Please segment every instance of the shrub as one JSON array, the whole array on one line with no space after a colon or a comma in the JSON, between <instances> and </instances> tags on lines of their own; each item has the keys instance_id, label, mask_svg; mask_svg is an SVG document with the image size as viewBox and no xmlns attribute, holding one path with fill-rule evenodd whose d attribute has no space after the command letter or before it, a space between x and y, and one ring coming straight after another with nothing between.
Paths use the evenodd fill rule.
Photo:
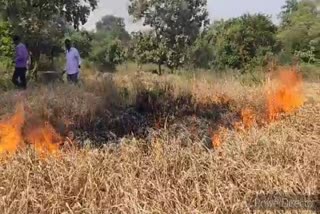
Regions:
<instances>
[{"instance_id":1,"label":"shrub","mask_svg":"<svg viewBox=\"0 0 320 214\"><path fill-rule=\"evenodd\" d=\"M90 56L90 60L95 63L96 63L99 68L103 70L107 69L108 70L114 71L116 67L116 65L120 64L124 61L125 55L124 49L121 45L120 41L118 40L111 41L111 40L106 39L102 42L98 42L93 46L93 50Z\"/></svg>"}]
</instances>

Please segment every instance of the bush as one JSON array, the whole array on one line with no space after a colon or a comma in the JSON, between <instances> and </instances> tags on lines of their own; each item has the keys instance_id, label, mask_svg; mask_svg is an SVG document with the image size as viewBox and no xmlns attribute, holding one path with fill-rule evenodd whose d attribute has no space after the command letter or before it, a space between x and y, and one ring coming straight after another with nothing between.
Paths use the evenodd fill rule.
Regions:
<instances>
[{"instance_id":1,"label":"bush","mask_svg":"<svg viewBox=\"0 0 320 214\"><path fill-rule=\"evenodd\" d=\"M93 47L93 50L90 56L90 60L95 63L96 63L99 68L103 70L107 69L108 70L114 71L116 67L116 65L120 64L124 61L125 55L125 54L124 50L119 40L116 40L112 41L107 39L101 42L97 42Z\"/></svg>"},{"instance_id":2,"label":"bush","mask_svg":"<svg viewBox=\"0 0 320 214\"><path fill-rule=\"evenodd\" d=\"M253 67L259 60L261 64L263 58L271 52L275 54L279 51L279 45L276 38L277 26L274 25L269 17L262 14L258 14L252 15L246 14L238 18L234 18L227 21L222 21L214 23L208 33L211 37L212 44L214 47L214 53L215 57L214 59L215 67L222 69L228 68L245 70L249 66Z\"/></svg>"},{"instance_id":3,"label":"bush","mask_svg":"<svg viewBox=\"0 0 320 214\"><path fill-rule=\"evenodd\" d=\"M13 60L11 58L5 57L1 57L0 55L0 73L6 72L10 70L12 70L13 66Z\"/></svg>"},{"instance_id":4,"label":"bush","mask_svg":"<svg viewBox=\"0 0 320 214\"><path fill-rule=\"evenodd\" d=\"M91 40L92 42L93 37L89 32L85 31L81 31L79 32L73 32L70 38L74 45L79 51L81 58L85 58L88 57L92 49L92 45Z\"/></svg>"},{"instance_id":5,"label":"bush","mask_svg":"<svg viewBox=\"0 0 320 214\"><path fill-rule=\"evenodd\" d=\"M210 40L208 37L208 35L203 35L205 36L200 36L195 42L191 48L190 53L190 60L189 62L196 67L200 68L209 69L212 65L214 61L214 48L212 44L210 44Z\"/></svg>"},{"instance_id":6,"label":"bush","mask_svg":"<svg viewBox=\"0 0 320 214\"><path fill-rule=\"evenodd\" d=\"M1 34L0 41L0 59L2 63L2 57L6 57L10 58L13 56L13 52L14 48L13 49L12 32L11 27L9 23L7 22L1 22L0 20L0 36Z\"/></svg>"}]
</instances>

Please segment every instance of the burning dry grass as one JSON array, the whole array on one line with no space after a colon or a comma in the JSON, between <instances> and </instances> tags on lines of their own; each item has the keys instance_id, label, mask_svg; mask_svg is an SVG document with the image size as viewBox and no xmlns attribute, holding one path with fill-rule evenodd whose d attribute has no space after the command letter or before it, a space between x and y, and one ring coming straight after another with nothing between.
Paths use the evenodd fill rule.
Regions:
<instances>
[{"instance_id":1,"label":"burning dry grass","mask_svg":"<svg viewBox=\"0 0 320 214\"><path fill-rule=\"evenodd\" d=\"M24 113L23 106L19 105L15 114L9 118L5 120L0 123L0 155L6 153L7 153L11 154L16 152L17 151L20 144L23 140L22 133L22 129L24 122Z\"/></svg>"},{"instance_id":2,"label":"burning dry grass","mask_svg":"<svg viewBox=\"0 0 320 214\"><path fill-rule=\"evenodd\" d=\"M94 127L97 122L99 127L111 121L125 121L114 127L126 128L128 121L123 119L117 120L111 115L117 114L124 115L126 111L113 111L111 102L112 94L102 92L108 88L89 86L85 88L60 87L52 91L45 89L26 92L26 106L33 110L34 116L50 123L31 123L30 113L22 114L18 107L16 115L1 123L1 146L5 138L18 143L24 139L33 149L24 149L8 159L3 159L0 165L0 213L250 213L250 201L254 194L274 192L292 194L318 194L320 161L318 153L320 146L318 142L320 125L319 120L320 104L318 100L311 104L307 102L295 116L285 118L275 123L262 123L261 120L269 118L270 103L277 103L274 112L277 116L289 109L288 114L293 108L279 108L284 102L271 98L278 95L277 91L268 94L262 88L247 88L233 82L216 82L213 89L209 83L196 82L198 89L183 86L188 92L183 92L183 97L179 96L181 88L171 88L160 82L164 89L157 91L153 89L137 89L131 96L138 94L146 98L142 106L152 110L143 116L150 121L153 115L157 115L156 123L152 120L149 126L149 134L144 138L136 132L121 136L118 144L109 145L101 149L85 148L68 151L59 150L59 157L42 158L43 151L56 151L56 147L45 146L44 142L61 142L59 135L65 137L54 122L54 119L71 122L77 129ZM8 94L0 99L0 103L8 109L13 108L14 101L6 101L12 94ZM308 92L312 91L315 98L319 86L307 84ZM220 148L217 152L204 146L206 140ZM128 91L132 91L134 83L126 86ZM121 92L118 86L113 88L113 93ZM191 99L185 98L185 94L192 94ZM295 90L295 96L300 97L301 93ZM139 121L135 126L146 126ZM115 94L121 104L121 95ZM295 84L291 85L285 89L295 88ZM299 107L294 100L292 107ZM280 92L284 88L279 84ZM156 100L161 100L161 106ZM210 95L212 89L214 95Z\"/></svg>"},{"instance_id":3,"label":"burning dry grass","mask_svg":"<svg viewBox=\"0 0 320 214\"><path fill-rule=\"evenodd\" d=\"M57 154L59 151L59 146L63 143L62 138L48 122L40 123L36 125L28 124L28 122L35 122L32 120L26 120L25 115L24 106L20 102L14 115L0 123L0 157L4 158L7 154L12 155L22 148L25 147L26 143L32 146L40 157L45 157L49 154Z\"/></svg>"},{"instance_id":4,"label":"burning dry grass","mask_svg":"<svg viewBox=\"0 0 320 214\"><path fill-rule=\"evenodd\" d=\"M219 156L212 152L208 152L198 144L186 147L174 138L164 136L156 139L153 144L131 141L116 148L110 147L103 150L82 150L65 154L60 160L39 160L31 154L22 153L9 162L1 164L0 207L0 213L149 213L250 213L248 202L255 193L270 192L274 191L286 193L305 194L316 193L318 183L319 171L315 168L319 161L318 155L319 145L316 141L302 141L298 143L294 138L302 134L296 129L275 127L269 130L262 130L243 139L229 135L223 151Z\"/></svg>"},{"instance_id":5,"label":"burning dry grass","mask_svg":"<svg viewBox=\"0 0 320 214\"><path fill-rule=\"evenodd\" d=\"M272 121L273 120L277 119L280 113L291 113L293 112L303 105L304 99L302 89L302 79L300 75L294 70L284 69L286 70L280 70L278 76L276 84L277 84L276 88L271 88L268 95L267 99L268 113L268 119Z\"/></svg>"},{"instance_id":6,"label":"burning dry grass","mask_svg":"<svg viewBox=\"0 0 320 214\"><path fill-rule=\"evenodd\" d=\"M267 125L276 120L280 119L281 114L285 114L287 115L297 111L303 106L304 102L304 96L302 88L302 79L299 73L293 68L283 68L283 67L274 73L274 79L267 86L267 90L265 94L265 106L258 116L259 112L255 112L252 107L245 107L240 110L240 121L235 122L234 126L236 130L244 131L252 128L255 124L263 125ZM213 134L212 141L214 147L221 147L221 130L220 130Z\"/></svg>"}]
</instances>

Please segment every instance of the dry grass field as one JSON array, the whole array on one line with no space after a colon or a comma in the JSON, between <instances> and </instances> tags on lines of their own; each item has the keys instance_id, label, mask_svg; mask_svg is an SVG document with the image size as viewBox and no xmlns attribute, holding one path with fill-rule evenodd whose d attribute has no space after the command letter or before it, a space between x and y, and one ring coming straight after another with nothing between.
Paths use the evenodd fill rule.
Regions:
<instances>
[{"instance_id":1,"label":"dry grass field","mask_svg":"<svg viewBox=\"0 0 320 214\"><path fill-rule=\"evenodd\" d=\"M2 120L0 124L0 149L1 155L0 172L0 213L98 213L251 213L250 202L256 193L264 193L303 194L307 195L319 193L320 163L320 119L320 84L304 82L302 91L291 91L291 86L285 85L284 94L277 104L270 100L270 92L265 84L257 86L247 86L233 78L215 78L209 75L202 75L193 78L171 75L158 76L149 74L120 74L97 76L88 74L83 76L85 80L80 87L75 86L59 85L55 87L41 86L31 86L24 94L14 91L3 93L0 99ZM274 105L286 105L281 109L286 112L280 115L279 107ZM291 213L313 213L299 210Z\"/></svg>"}]
</instances>

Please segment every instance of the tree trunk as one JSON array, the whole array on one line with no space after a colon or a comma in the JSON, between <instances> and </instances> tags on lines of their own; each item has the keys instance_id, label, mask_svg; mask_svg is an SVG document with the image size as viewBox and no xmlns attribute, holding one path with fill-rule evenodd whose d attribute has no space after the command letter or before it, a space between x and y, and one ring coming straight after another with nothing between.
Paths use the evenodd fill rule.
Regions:
<instances>
[{"instance_id":1,"label":"tree trunk","mask_svg":"<svg viewBox=\"0 0 320 214\"><path fill-rule=\"evenodd\" d=\"M54 56L55 52L54 54L54 49L53 47L50 54L50 58L51 68L54 69Z\"/></svg>"},{"instance_id":2,"label":"tree trunk","mask_svg":"<svg viewBox=\"0 0 320 214\"><path fill-rule=\"evenodd\" d=\"M31 78L37 81L38 79L38 69L40 58L41 53L40 52L39 48L36 47L32 49L33 63L33 68L31 72Z\"/></svg>"},{"instance_id":3,"label":"tree trunk","mask_svg":"<svg viewBox=\"0 0 320 214\"><path fill-rule=\"evenodd\" d=\"M161 75L162 75L162 69L161 64L158 64L158 74Z\"/></svg>"}]
</instances>

